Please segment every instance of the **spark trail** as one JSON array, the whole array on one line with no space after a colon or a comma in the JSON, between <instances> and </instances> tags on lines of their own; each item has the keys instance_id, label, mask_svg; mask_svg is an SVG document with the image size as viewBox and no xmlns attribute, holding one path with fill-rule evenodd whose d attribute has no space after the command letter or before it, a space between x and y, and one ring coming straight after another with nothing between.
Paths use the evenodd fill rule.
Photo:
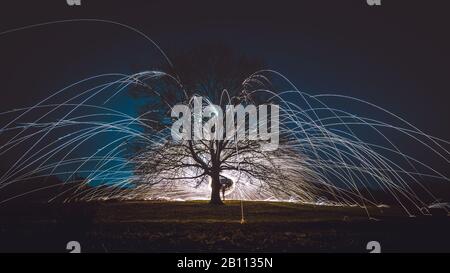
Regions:
<instances>
[{"instance_id":1,"label":"spark trail","mask_svg":"<svg viewBox=\"0 0 450 273\"><path fill-rule=\"evenodd\" d=\"M400 117L378 106L357 98L334 94L313 95L299 89L279 72L271 70L260 70L249 76L242 84L241 100L251 102L254 97L265 98L266 103L276 102L280 107L280 135L285 137L277 151L269 155L259 156L259 151L250 155L256 164L281 166L279 170L282 176L267 174L266 178L239 170L239 165L248 158L238 152L233 162L237 167L222 171L221 175L233 180L233 187L227 193L227 199L252 200L276 200L343 206L378 206L386 200L377 196L381 192L411 215L420 213L427 214L429 204L440 199L425 182L430 179L444 184L450 182L446 175L414 155L403 152L396 140L399 135L440 160L446 165L450 164L449 142L426 133ZM49 201L65 195L65 200L143 199L178 200L207 199L211 190L206 175L197 178L198 170L185 168L180 172L146 172L145 167L154 155L151 151L166 144L171 138L169 123L162 128L152 125L159 121L146 118L148 113L160 109L152 109L138 116L131 116L109 106L118 97L125 94L132 87L138 86L146 88L163 79L171 81L180 88L179 97L186 101L191 101L194 90L185 90L178 76L159 71L145 71L129 75L118 73L97 75L78 81L58 91L34 105L0 113L1 120L7 120L0 128L0 157L10 162L9 168L0 177L0 193L17 183L24 183L53 175L60 177L66 187ZM330 105L329 101L361 105L373 112L386 117L381 120L368 116L356 115L342 107ZM220 104L231 103L235 99L225 90L220 90ZM0 201L4 203L39 190L35 189L10 195ZM127 28L140 34L157 47L155 43L141 32L122 24L108 21L102 21ZM17 31L55 23L74 22L78 20L72 20L41 24L14 30ZM275 79L284 83L283 88L269 88ZM103 22L95 19L80 19L87 22ZM73 182L76 176L82 176L81 181ZM205 105L213 103L206 98ZM134 145L142 148L133 151ZM167 56L161 51L164 58L168 60ZM164 96L155 92L155 96Z\"/></svg>"}]
</instances>

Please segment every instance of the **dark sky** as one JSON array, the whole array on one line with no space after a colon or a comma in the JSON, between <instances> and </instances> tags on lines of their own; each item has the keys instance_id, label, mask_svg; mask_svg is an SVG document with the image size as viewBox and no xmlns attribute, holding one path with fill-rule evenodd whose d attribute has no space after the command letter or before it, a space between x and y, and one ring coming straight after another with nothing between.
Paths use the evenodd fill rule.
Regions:
<instances>
[{"instance_id":1,"label":"dark sky","mask_svg":"<svg viewBox=\"0 0 450 273\"><path fill-rule=\"evenodd\" d=\"M369 7L364 0L328 1L320 0L294 1L120 1L82 0L82 7L68 7L64 0L52 1L10 1L3 3L0 12L0 31L48 21L76 18L95 18L113 20L133 26L150 36L165 50L211 41L220 41L245 53L263 58L272 68L285 74L300 88L312 93L339 93L363 98L401 114L414 121L422 128L439 136L450 136L448 125L450 114L448 104L449 93L448 70L450 45L448 31L450 20L447 1L383 1L382 7ZM96 72L125 71L135 64L151 66L158 54L149 44L119 27L90 23L74 23L35 29L1 36L0 68L3 76L2 105L19 94L12 91L12 87L26 89L30 103L42 93ZM23 101L24 97L20 94L19 100ZM26 76L27 80L17 80Z\"/></svg>"},{"instance_id":2,"label":"dark sky","mask_svg":"<svg viewBox=\"0 0 450 273\"><path fill-rule=\"evenodd\" d=\"M0 32L19 27L58 20L88 18L112 20L135 27L153 39L164 50L181 49L212 41L224 43L240 52L263 59L273 69L285 74L299 88L312 94L335 93L357 97L372 102L400 115L429 134L450 140L449 78L450 42L448 32L450 21L448 1L383 0L380 7L368 7L365 0L247 1L143 1L82 0L81 7L69 7L64 0L48 1L8 1L2 4L0 11ZM73 82L94 74L113 72L134 72L138 68L149 68L163 60L154 47L139 36L121 27L98 23L81 22L55 25L0 35L1 110L30 105ZM122 106L132 112L135 106L124 98ZM362 114L367 109L348 106L347 110Z\"/></svg>"}]
</instances>

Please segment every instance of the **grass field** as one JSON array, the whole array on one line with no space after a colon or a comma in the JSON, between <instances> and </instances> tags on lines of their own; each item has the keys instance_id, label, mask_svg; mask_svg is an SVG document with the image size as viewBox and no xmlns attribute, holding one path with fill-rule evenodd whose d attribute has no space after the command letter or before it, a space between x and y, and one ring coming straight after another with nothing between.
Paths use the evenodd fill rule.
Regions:
<instances>
[{"instance_id":1,"label":"grass field","mask_svg":"<svg viewBox=\"0 0 450 273\"><path fill-rule=\"evenodd\" d=\"M450 251L450 217L436 216L407 217L402 211L396 208L370 208L371 216L377 220L369 219L365 211L356 207L330 207L277 202L244 202L245 224L240 224L241 209L239 201L228 201L225 206L211 206L203 201L181 202L154 202L146 201L124 202L109 201L107 202L86 202L63 204L13 204L0 207L0 251L25 252L29 251L56 252L67 252L65 246L68 241L79 241L83 252L367 252L366 247L367 242L375 240L380 242L384 252L416 251L425 252Z\"/></svg>"}]
</instances>

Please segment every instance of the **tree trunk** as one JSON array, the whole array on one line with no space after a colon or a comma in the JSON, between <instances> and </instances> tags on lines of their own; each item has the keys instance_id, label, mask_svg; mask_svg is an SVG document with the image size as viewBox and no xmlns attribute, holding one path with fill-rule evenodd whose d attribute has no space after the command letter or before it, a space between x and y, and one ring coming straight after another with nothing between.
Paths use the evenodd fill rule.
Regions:
<instances>
[{"instance_id":1,"label":"tree trunk","mask_svg":"<svg viewBox=\"0 0 450 273\"><path fill-rule=\"evenodd\" d=\"M209 203L211 204L218 205L223 205L223 203L220 196L221 186L220 181L220 177L219 173L216 173L211 176L212 179L211 184L211 198Z\"/></svg>"}]
</instances>

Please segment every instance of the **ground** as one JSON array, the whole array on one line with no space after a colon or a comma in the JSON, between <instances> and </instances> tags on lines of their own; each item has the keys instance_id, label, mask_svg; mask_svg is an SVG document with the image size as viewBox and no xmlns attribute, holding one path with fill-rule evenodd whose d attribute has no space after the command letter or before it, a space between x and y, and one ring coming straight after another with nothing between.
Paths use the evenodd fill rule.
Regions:
<instances>
[{"instance_id":1,"label":"ground","mask_svg":"<svg viewBox=\"0 0 450 273\"><path fill-rule=\"evenodd\" d=\"M68 241L79 241L83 252L367 252L366 247L368 241L379 241L383 252L397 252L410 251L431 252L450 251L450 216L431 216L409 217L398 208L369 208L370 216L376 219L370 219L364 210L358 207L336 207L274 202L244 202L245 224L240 224L241 209L239 201L227 201L225 206L210 206L206 201L174 202L135 201L131 202L108 201L104 202L85 202L62 204L8 204L0 206L0 251L18 251L67 252L66 245Z\"/></svg>"}]
</instances>

